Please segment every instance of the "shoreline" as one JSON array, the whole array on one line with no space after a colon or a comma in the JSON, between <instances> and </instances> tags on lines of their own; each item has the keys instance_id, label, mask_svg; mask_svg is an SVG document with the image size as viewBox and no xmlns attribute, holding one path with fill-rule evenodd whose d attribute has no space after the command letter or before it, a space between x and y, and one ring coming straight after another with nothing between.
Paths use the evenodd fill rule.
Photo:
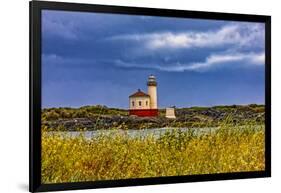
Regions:
<instances>
[{"instance_id":1,"label":"shoreline","mask_svg":"<svg viewBox=\"0 0 281 193\"><path fill-rule=\"evenodd\" d=\"M90 131L95 130L122 129L126 130L135 129L145 129L171 127L186 127L190 128L201 127L216 127L222 124L228 124L243 125L247 123L256 124L264 124L264 105L253 105L241 106L234 105L230 106L223 106L207 108L203 107L199 107L176 109L176 119L169 119L165 117L165 113L163 109L159 109L159 116L155 117L145 117L129 116L127 111L109 108L102 106L94 106L82 107L78 109L62 108L42 110L42 128L46 130L71 131L76 131L85 130Z\"/></svg>"}]
</instances>

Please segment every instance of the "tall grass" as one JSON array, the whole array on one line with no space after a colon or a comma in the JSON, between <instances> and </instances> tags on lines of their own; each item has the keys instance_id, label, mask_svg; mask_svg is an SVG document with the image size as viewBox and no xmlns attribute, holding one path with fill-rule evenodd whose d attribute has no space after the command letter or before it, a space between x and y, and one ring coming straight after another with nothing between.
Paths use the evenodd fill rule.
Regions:
<instances>
[{"instance_id":1,"label":"tall grass","mask_svg":"<svg viewBox=\"0 0 281 193\"><path fill-rule=\"evenodd\" d=\"M82 134L79 137L73 138L57 134L50 134L43 131L42 138L42 183L49 183L89 181L121 179L184 175L235 172L264 170L264 126L259 126L250 124L242 127L229 124L220 126L218 130L212 132L208 132L199 135L191 131L182 132L176 129L161 136L156 137L152 135L145 137L130 137L124 134L102 135L88 139Z\"/></svg>"}]
</instances>

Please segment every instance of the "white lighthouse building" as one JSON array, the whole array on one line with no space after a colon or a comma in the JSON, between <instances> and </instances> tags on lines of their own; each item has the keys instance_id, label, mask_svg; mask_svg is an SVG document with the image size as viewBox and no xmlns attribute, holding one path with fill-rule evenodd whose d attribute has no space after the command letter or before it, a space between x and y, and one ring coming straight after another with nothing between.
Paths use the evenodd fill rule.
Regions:
<instances>
[{"instance_id":1,"label":"white lighthouse building","mask_svg":"<svg viewBox=\"0 0 281 193\"><path fill-rule=\"evenodd\" d=\"M147 94L138 89L138 91L129 96L129 114L131 115L135 115L143 117L156 116L158 116L157 94L157 85L156 78L154 75L150 75L148 78L147 84L148 88L148 92Z\"/></svg>"},{"instance_id":2,"label":"white lighthouse building","mask_svg":"<svg viewBox=\"0 0 281 193\"><path fill-rule=\"evenodd\" d=\"M159 108L157 106L157 84L155 76L151 75L150 75L147 82L148 90L148 94L150 97L150 107L151 109L155 109Z\"/></svg>"}]
</instances>

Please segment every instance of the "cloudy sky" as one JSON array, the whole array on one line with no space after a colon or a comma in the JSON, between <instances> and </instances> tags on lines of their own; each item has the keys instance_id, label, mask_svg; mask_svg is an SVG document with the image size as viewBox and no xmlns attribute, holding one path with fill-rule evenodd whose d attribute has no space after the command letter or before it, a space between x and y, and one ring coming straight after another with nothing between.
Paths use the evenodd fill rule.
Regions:
<instances>
[{"instance_id":1,"label":"cloudy sky","mask_svg":"<svg viewBox=\"0 0 281 193\"><path fill-rule=\"evenodd\" d=\"M128 108L128 96L139 88L147 92L146 82L148 75L152 74L156 75L158 83L158 102L160 107L175 106L179 107L225 105L237 104L264 103L265 34L264 24L258 23L176 18L124 15L116 14L88 13L44 10L42 14L42 103L43 107L64 107L68 106L75 107L100 104L111 107Z\"/></svg>"}]
</instances>

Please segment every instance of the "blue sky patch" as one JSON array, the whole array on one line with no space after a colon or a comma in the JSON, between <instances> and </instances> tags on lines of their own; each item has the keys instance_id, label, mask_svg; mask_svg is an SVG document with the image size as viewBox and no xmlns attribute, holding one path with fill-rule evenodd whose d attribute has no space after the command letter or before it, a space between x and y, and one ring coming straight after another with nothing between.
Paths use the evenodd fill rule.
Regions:
<instances>
[{"instance_id":1,"label":"blue sky patch","mask_svg":"<svg viewBox=\"0 0 281 193\"><path fill-rule=\"evenodd\" d=\"M224 105L257 103L264 104L265 92L265 29L263 23L178 18L124 15L118 14L90 13L44 10L42 14L42 103L43 107L75 107L100 104L110 107L128 108L128 96L139 88L145 91L147 78L150 74L156 75L158 83L158 101L160 108L171 106L183 107Z\"/></svg>"}]
</instances>

